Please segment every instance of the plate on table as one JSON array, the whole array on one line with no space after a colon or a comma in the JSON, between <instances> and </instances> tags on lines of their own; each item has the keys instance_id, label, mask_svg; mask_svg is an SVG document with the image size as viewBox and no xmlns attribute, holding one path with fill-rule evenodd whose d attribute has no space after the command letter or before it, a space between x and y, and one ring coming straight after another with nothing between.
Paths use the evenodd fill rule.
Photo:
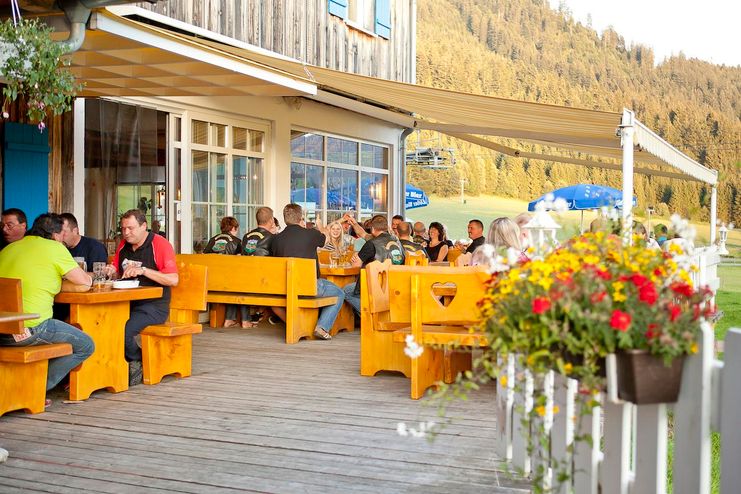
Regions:
<instances>
[{"instance_id":1,"label":"plate on table","mask_svg":"<svg viewBox=\"0 0 741 494\"><path fill-rule=\"evenodd\" d=\"M139 280L118 280L113 282L113 289L128 289L135 288L139 286Z\"/></svg>"}]
</instances>

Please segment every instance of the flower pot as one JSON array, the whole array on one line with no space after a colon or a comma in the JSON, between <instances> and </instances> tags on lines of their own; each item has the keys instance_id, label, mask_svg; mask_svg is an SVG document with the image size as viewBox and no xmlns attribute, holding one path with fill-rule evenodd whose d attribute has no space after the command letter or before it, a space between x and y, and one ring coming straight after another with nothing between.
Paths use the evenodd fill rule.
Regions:
<instances>
[{"instance_id":1,"label":"flower pot","mask_svg":"<svg viewBox=\"0 0 741 494\"><path fill-rule=\"evenodd\" d=\"M663 359L650 354L647 350L622 350L616 353L618 385L618 395L620 399L637 404L673 403L677 401L680 389L684 356L675 358L668 368L664 363Z\"/></svg>"}]
</instances>

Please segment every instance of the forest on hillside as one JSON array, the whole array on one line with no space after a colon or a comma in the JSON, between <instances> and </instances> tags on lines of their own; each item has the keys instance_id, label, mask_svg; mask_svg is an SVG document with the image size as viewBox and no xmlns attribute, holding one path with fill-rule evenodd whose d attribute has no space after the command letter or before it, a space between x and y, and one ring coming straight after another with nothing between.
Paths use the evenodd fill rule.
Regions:
<instances>
[{"instance_id":1,"label":"forest on hillside","mask_svg":"<svg viewBox=\"0 0 741 494\"><path fill-rule=\"evenodd\" d=\"M609 28L599 35L591 26L577 22L565 6L553 10L546 0L419 0L417 32L417 84L528 101L620 112L624 107L634 110L639 120L698 162L719 171L718 219L741 225L741 68L718 65L678 55L656 65L651 48L640 45L627 46L620 34ZM465 180L466 194L495 194L529 200L555 188L578 183L596 183L620 188L621 176L618 172L539 160L510 157L448 136L421 132L408 137L408 146L453 148L456 163L450 168L434 169L411 165L407 167L407 180L428 192L446 196L460 193L460 180ZM696 220L709 220L710 189L699 182L635 175L635 189L639 212L650 205L662 216L674 211Z\"/></svg>"}]
</instances>

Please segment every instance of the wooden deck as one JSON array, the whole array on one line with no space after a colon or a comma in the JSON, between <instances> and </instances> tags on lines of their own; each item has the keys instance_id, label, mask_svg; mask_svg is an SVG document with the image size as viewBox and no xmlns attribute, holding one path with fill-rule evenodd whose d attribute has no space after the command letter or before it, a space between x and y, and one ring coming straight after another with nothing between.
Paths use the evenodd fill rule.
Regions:
<instances>
[{"instance_id":1,"label":"wooden deck","mask_svg":"<svg viewBox=\"0 0 741 494\"><path fill-rule=\"evenodd\" d=\"M195 493L260 492L383 493L410 492L460 493L469 492L502 493L529 492L528 484L511 480L494 454L493 388L485 390L468 402L455 404L449 415L459 417L454 425L447 427L432 444L423 439L397 436L396 429L399 420L411 425L434 417L435 410L409 399L409 380L392 374L370 378L359 376L359 331L340 335L331 341L303 341L296 345L285 345L283 329L262 327L254 329L207 330L194 338L194 376L184 380L167 379L157 386L141 385L119 394L98 391L84 404L65 404L61 395L53 393L54 403L43 415L13 413L0 418L0 446L10 451L10 458L0 466L0 492Z\"/></svg>"}]
</instances>

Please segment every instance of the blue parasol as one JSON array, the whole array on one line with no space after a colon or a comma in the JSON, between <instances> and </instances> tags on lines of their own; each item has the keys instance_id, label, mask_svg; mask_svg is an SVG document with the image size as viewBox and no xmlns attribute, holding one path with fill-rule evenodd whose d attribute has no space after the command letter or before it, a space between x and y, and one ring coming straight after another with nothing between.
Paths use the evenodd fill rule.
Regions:
<instances>
[{"instance_id":1,"label":"blue parasol","mask_svg":"<svg viewBox=\"0 0 741 494\"><path fill-rule=\"evenodd\" d=\"M546 201L546 196L552 195L554 200L559 198L563 199L567 202L569 210L585 210L598 209L604 206L622 208L622 191L610 187L590 184L579 184L558 189L544 195L528 204L528 211L534 211L537 203L542 201ZM636 203L635 196L633 199L633 207Z\"/></svg>"},{"instance_id":2,"label":"blue parasol","mask_svg":"<svg viewBox=\"0 0 741 494\"><path fill-rule=\"evenodd\" d=\"M411 209L420 207L424 207L429 205L429 199L424 191L410 184L406 184L405 195L405 209Z\"/></svg>"}]
</instances>

